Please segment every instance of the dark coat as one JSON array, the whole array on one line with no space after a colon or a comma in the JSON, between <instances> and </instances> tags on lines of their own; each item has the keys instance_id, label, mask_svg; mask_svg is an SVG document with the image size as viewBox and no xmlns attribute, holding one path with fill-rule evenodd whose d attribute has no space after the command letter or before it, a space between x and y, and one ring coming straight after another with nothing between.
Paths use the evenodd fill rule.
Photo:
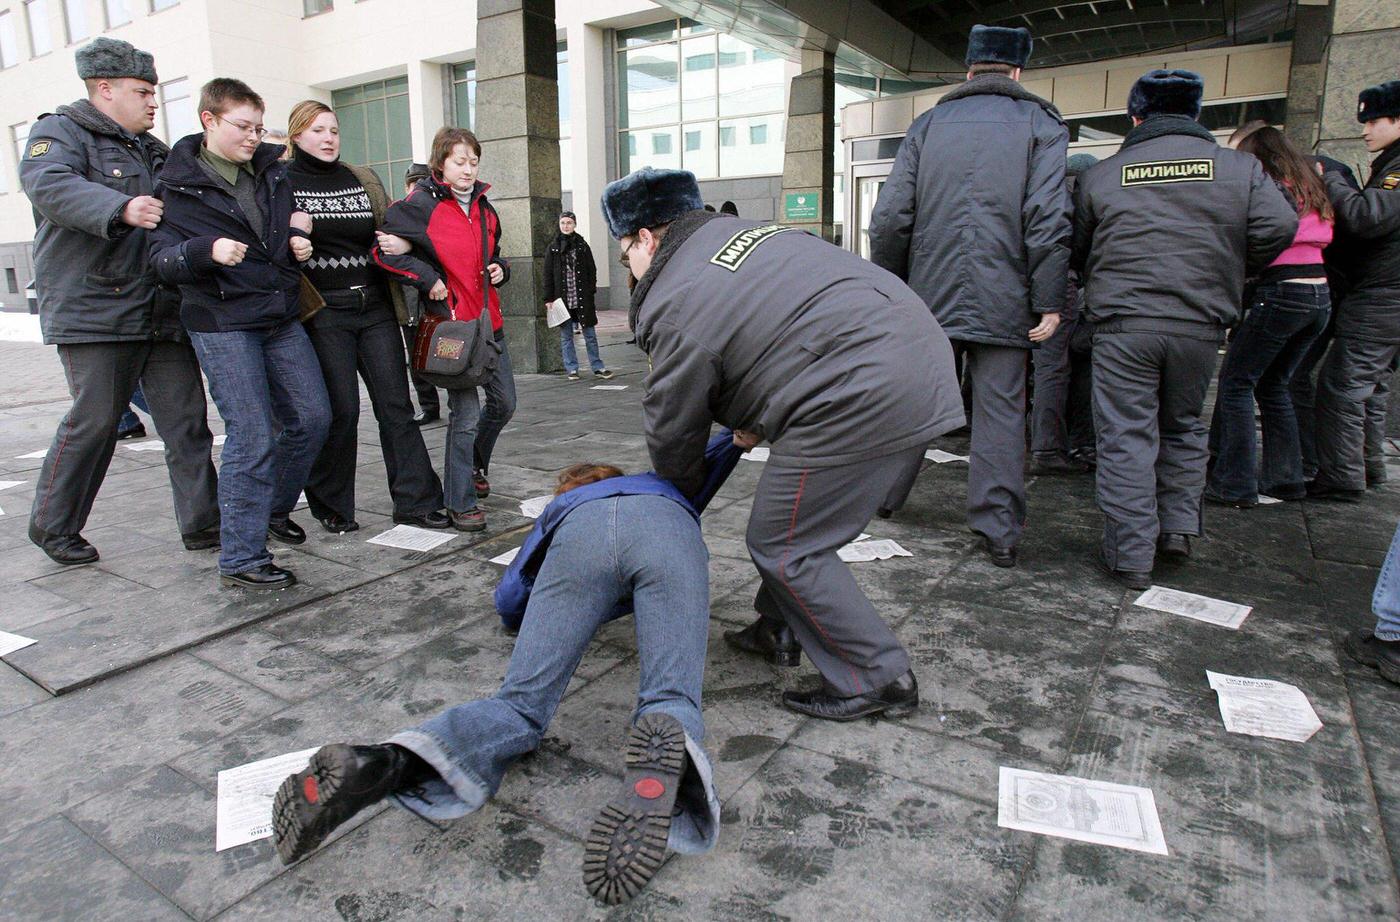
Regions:
<instances>
[{"instance_id":1,"label":"dark coat","mask_svg":"<svg viewBox=\"0 0 1400 922\"><path fill-rule=\"evenodd\" d=\"M1068 131L1055 108L1005 76L983 74L943 97L935 107L919 116L908 131L870 218L871 260L909 283L934 313L949 339L1031 349L1028 334L1044 314L1060 312L1064 306L1070 230L1070 203L1064 186Z\"/></svg>"},{"instance_id":2,"label":"dark coat","mask_svg":"<svg viewBox=\"0 0 1400 922\"><path fill-rule=\"evenodd\" d=\"M44 342L49 344L186 338L178 317L178 298L172 290L159 290L156 275L147 260L148 232L122 223L121 215L131 198L152 194L169 149L151 134L131 135L84 99L39 119L31 130L20 166L21 184L32 205L35 219L34 264Z\"/></svg>"},{"instance_id":3,"label":"dark coat","mask_svg":"<svg viewBox=\"0 0 1400 922\"><path fill-rule=\"evenodd\" d=\"M965 422L949 341L922 300L897 278L865 259L798 230L694 210L673 221L647 272L632 293L633 330L651 362L643 403L646 436L654 470L693 496L705 481L704 451L712 422L754 433L772 443L769 465L792 468L837 466L885 456L927 443Z\"/></svg>"},{"instance_id":4,"label":"dark coat","mask_svg":"<svg viewBox=\"0 0 1400 922\"><path fill-rule=\"evenodd\" d=\"M1337 225L1355 248L1348 262L1350 288L1337 310L1335 334L1348 338L1387 343L1400 342L1400 142L1381 153L1373 163L1370 177L1364 189L1359 192L1348 185L1341 173L1328 171L1324 176L1329 197L1336 212Z\"/></svg>"},{"instance_id":5,"label":"dark coat","mask_svg":"<svg viewBox=\"0 0 1400 922\"><path fill-rule=\"evenodd\" d=\"M577 277L575 281L579 302L579 310L569 310L572 321L586 326L597 326L595 297L597 280L596 266L589 244L576 232L572 235L576 252ZM563 252L565 241L562 234L558 234L546 251L544 263L544 298L547 303L559 298L566 298L566 260Z\"/></svg>"},{"instance_id":6,"label":"dark coat","mask_svg":"<svg viewBox=\"0 0 1400 922\"><path fill-rule=\"evenodd\" d=\"M1129 132L1119 152L1087 169L1079 178L1075 198L1073 264L1083 279L1087 317L1097 323L1115 317L1186 323L1222 330L1238 321L1245 279L1266 267L1293 239L1299 222L1295 207L1252 155L1220 146L1209 132L1189 117L1164 115L1150 118Z\"/></svg>"},{"instance_id":7,"label":"dark coat","mask_svg":"<svg viewBox=\"0 0 1400 922\"><path fill-rule=\"evenodd\" d=\"M294 205L281 145L262 143L254 153L255 194L264 219L261 227L254 228L226 185L210 176L197 160L204 135L195 133L176 142L156 189L165 204L164 219L152 235L151 261L163 282L179 286L182 296L181 317L188 330L199 332L255 331L273 329L299 317L298 297L301 275L289 246L290 219ZM226 237L249 245L246 256L237 266L217 265L211 256L215 240Z\"/></svg>"}]
</instances>

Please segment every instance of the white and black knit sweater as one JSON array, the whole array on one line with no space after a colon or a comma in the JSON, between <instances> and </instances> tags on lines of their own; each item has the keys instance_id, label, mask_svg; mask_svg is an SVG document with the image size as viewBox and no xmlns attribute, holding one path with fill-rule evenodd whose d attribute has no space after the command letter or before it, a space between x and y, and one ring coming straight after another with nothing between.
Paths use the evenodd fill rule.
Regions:
<instances>
[{"instance_id":1,"label":"white and black knit sweater","mask_svg":"<svg viewBox=\"0 0 1400 922\"><path fill-rule=\"evenodd\" d=\"M347 166L338 161L326 163L296 148L289 172L296 208L309 214L313 222L311 237L314 249L312 258L301 265L309 280L322 292L374 284L379 281L378 273L371 263L370 250L374 243L375 223L367 191Z\"/></svg>"}]
</instances>

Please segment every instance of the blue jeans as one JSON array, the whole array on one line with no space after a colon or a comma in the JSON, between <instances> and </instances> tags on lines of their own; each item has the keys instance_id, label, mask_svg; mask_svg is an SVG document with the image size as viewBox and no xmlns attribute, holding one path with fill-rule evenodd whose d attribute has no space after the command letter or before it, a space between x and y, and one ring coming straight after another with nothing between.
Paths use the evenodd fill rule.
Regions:
<instances>
[{"instance_id":1,"label":"blue jeans","mask_svg":"<svg viewBox=\"0 0 1400 922\"><path fill-rule=\"evenodd\" d=\"M124 412L118 424L117 430L119 434L133 429L144 424L140 418L130 406L131 404L149 415L150 411L141 385L139 381L131 396L128 407Z\"/></svg>"},{"instance_id":2,"label":"blue jeans","mask_svg":"<svg viewBox=\"0 0 1400 922\"><path fill-rule=\"evenodd\" d=\"M1290 391L1290 380L1311 344L1325 329L1331 308L1327 285L1283 282L1258 286L1253 305L1234 335L1221 368L1218 393L1210 430L1211 467L1206 491L1225 500L1252 501L1261 492L1283 498L1298 498L1305 494L1298 424ZM1254 404L1257 399L1260 411L1263 449L1261 461L1256 461Z\"/></svg>"},{"instance_id":3,"label":"blue jeans","mask_svg":"<svg viewBox=\"0 0 1400 922\"><path fill-rule=\"evenodd\" d=\"M443 497L448 510L460 513L476 509L476 496L472 479L473 467L487 472L496 441L515 411L516 391L507 343L503 337L497 337L501 347L500 359L495 373L482 387L485 392L485 404L480 404L476 388L447 391L448 414L443 479Z\"/></svg>"},{"instance_id":4,"label":"blue jeans","mask_svg":"<svg viewBox=\"0 0 1400 922\"><path fill-rule=\"evenodd\" d=\"M1400 527L1397 527L1375 587L1372 602L1373 613L1377 616L1377 625L1374 632L1379 639L1386 641L1400 641Z\"/></svg>"},{"instance_id":5,"label":"blue jeans","mask_svg":"<svg viewBox=\"0 0 1400 922\"><path fill-rule=\"evenodd\" d=\"M314 350L301 322L291 322L270 331L191 332L190 336L227 433L218 484L221 525L220 572L226 574L242 572L273 561L265 545L268 521L286 517L295 505L329 430L330 410L321 369Z\"/></svg>"},{"instance_id":6,"label":"blue jeans","mask_svg":"<svg viewBox=\"0 0 1400 922\"><path fill-rule=\"evenodd\" d=\"M686 731L690 766L678 792L681 812L672 823L671 849L694 853L712 848L718 829L718 809L708 758L700 747L704 732L700 702L709 623L708 553L693 518L675 502L660 496L637 495L598 499L579 506L559 525L534 585L502 688L494 697L458 705L417 726L394 735L387 741L415 752L439 774L420 789L393 797L401 806L432 820L454 819L476 810L497 791L513 761L537 747L588 645L622 599L632 599L641 673L634 720L646 712L668 712Z\"/></svg>"},{"instance_id":7,"label":"blue jeans","mask_svg":"<svg viewBox=\"0 0 1400 922\"><path fill-rule=\"evenodd\" d=\"M577 374L579 367L573 329L575 324L571 321L560 325L559 330L563 363L568 374ZM600 357L595 326L582 326L583 336L591 369L595 374L607 368Z\"/></svg>"}]
</instances>

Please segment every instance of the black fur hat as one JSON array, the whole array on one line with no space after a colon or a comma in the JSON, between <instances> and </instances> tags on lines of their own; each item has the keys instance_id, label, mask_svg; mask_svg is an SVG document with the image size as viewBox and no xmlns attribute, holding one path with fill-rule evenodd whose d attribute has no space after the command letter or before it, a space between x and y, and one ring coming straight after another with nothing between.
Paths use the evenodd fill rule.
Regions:
<instances>
[{"instance_id":1,"label":"black fur hat","mask_svg":"<svg viewBox=\"0 0 1400 922\"><path fill-rule=\"evenodd\" d=\"M1200 116L1204 88L1202 78L1196 73L1183 70L1166 70L1158 69L1146 73L1135 82L1129 94L1127 105L1128 116L1143 119L1155 115L1183 115L1194 119Z\"/></svg>"},{"instance_id":2,"label":"black fur hat","mask_svg":"<svg viewBox=\"0 0 1400 922\"><path fill-rule=\"evenodd\" d=\"M981 63L1000 63L1023 69L1030 58L1033 42L1030 32L1024 27L1011 28L978 24L973 26L969 35L965 66Z\"/></svg>"},{"instance_id":3,"label":"black fur hat","mask_svg":"<svg viewBox=\"0 0 1400 922\"><path fill-rule=\"evenodd\" d=\"M1400 80L1394 80L1364 89L1358 96L1357 120L1362 123L1381 118L1400 118Z\"/></svg>"},{"instance_id":4,"label":"black fur hat","mask_svg":"<svg viewBox=\"0 0 1400 922\"><path fill-rule=\"evenodd\" d=\"M638 229L667 223L689 211L702 209L704 205L694 173L681 170L659 170L646 167L606 185L601 197L601 207L612 236L617 239L635 233Z\"/></svg>"},{"instance_id":5,"label":"black fur hat","mask_svg":"<svg viewBox=\"0 0 1400 922\"><path fill-rule=\"evenodd\" d=\"M75 51L75 59L79 78L84 80L103 78L135 78L154 84L159 83L152 54L140 50L125 41L102 36Z\"/></svg>"}]
</instances>

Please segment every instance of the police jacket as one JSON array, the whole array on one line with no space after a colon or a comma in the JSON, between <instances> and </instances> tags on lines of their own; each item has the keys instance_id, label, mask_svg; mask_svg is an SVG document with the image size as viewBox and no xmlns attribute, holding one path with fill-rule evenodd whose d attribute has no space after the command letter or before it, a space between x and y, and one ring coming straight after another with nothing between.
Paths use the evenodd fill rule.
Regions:
<instances>
[{"instance_id":1,"label":"police jacket","mask_svg":"<svg viewBox=\"0 0 1400 922\"><path fill-rule=\"evenodd\" d=\"M504 625L512 631L520 627L534 583L553 539L554 533L570 512L587 502L624 495L656 495L671 499L691 514L698 524L700 514L736 466L742 451L733 444L733 431L724 428L710 439L705 451L706 478L699 494L693 498L683 495L673 484L651 472L638 475L611 478L582 486L555 497L543 511L503 577L494 594L495 605ZM618 617L631 611L630 600L624 600L611 616ZM656 548L658 554L665 555L666 548Z\"/></svg>"},{"instance_id":2,"label":"police jacket","mask_svg":"<svg viewBox=\"0 0 1400 922\"><path fill-rule=\"evenodd\" d=\"M1031 349L1028 334L1044 314L1061 312L1065 301L1070 223L1065 171L1068 132L1057 110L1010 78L994 74L974 77L915 120L904 140L870 219L871 260L901 278L923 298L951 339Z\"/></svg>"},{"instance_id":3,"label":"police jacket","mask_svg":"<svg viewBox=\"0 0 1400 922\"><path fill-rule=\"evenodd\" d=\"M835 466L888 455L929 441L965 421L949 342L923 302L894 276L858 256L800 231L696 210L675 220L632 296L630 321L651 362L643 403L647 441L655 471L692 497L701 488L705 477L704 449L712 421L757 434L772 443L769 464L788 467Z\"/></svg>"},{"instance_id":4,"label":"police jacket","mask_svg":"<svg viewBox=\"0 0 1400 922\"><path fill-rule=\"evenodd\" d=\"M185 338L177 316L178 299L172 291L159 292L156 277L146 258L148 232L123 223L120 217L131 198L151 194L169 149L151 134L131 135L85 99L41 117L31 129L20 166L21 184L33 207L36 226L34 253L36 284L44 342L49 344Z\"/></svg>"},{"instance_id":5,"label":"police jacket","mask_svg":"<svg viewBox=\"0 0 1400 922\"><path fill-rule=\"evenodd\" d=\"M1114 318L1154 321L1166 332L1195 329L1210 337L1238 319L1246 276L1262 271L1294 238L1299 220L1294 206L1253 156L1219 146L1212 134L1193 120L1182 116L1153 116L1129 132L1119 152L1092 166L1080 176L1075 196L1073 263L1084 279L1087 318L1098 323Z\"/></svg>"},{"instance_id":6,"label":"police jacket","mask_svg":"<svg viewBox=\"0 0 1400 922\"><path fill-rule=\"evenodd\" d=\"M1324 176L1328 194L1336 212L1337 226L1345 232L1355 251L1350 261L1349 290L1336 312L1336 335L1355 339L1387 343L1400 342L1400 143L1395 143L1381 153L1373 163L1370 177L1364 189L1359 191L1349 186L1341 173L1328 171Z\"/></svg>"},{"instance_id":7,"label":"police jacket","mask_svg":"<svg viewBox=\"0 0 1400 922\"><path fill-rule=\"evenodd\" d=\"M164 219L152 234L151 260L162 281L178 286L182 295L181 318L188 330L199 332L256 331L273 329L299 317L298 297L301 275L288 243L293 200L280 145L260 143L251 162L255 179L255 195L264 220L255 228L225 183L211 176L197 161L204 134L191 134L175 144L156 189L165 204ZM212 258L213 243L223 237L249 245L243 262L231 267L218 264Z\"/></svg>"}]
</instances>

